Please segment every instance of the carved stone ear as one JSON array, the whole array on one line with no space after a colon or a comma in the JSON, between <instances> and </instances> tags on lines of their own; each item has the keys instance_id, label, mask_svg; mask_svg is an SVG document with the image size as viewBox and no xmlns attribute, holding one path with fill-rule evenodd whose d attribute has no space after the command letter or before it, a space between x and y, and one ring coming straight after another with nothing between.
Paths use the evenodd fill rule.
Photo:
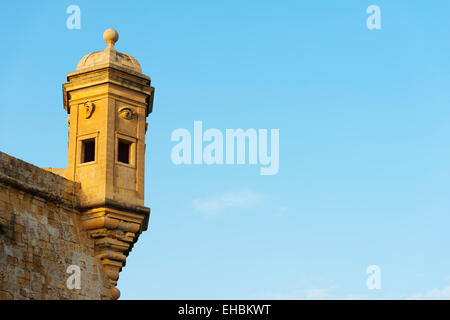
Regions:
<instances>
[{"instance_id":1,"label":"carved stone ear","mask_svg":"<svg viewBox=\"0 0 450 320\"><path fill-rule=\"evenodd\" d=\"M120 117L127 120L131 120L134 116L135 115L135 111L132 108L128 107L120 107L118 111Z\"/></svg>"},{"instance_id":2,"label":"carved stone ear","mask_svg":"<svg viewBox=\"0 0 450 320\"><path fill-rule=\"evenodd\" d=\"M95 104L90 101L86 101L84 105L85 109L85 118L88 119L91 117L95 109Z\"/></svg>"}]
</instances>

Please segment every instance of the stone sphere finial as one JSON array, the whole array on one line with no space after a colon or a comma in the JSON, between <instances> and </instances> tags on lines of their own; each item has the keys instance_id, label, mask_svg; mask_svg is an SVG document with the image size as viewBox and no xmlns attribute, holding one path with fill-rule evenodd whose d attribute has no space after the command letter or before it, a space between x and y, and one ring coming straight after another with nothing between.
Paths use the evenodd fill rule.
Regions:
<instances>
[{"instance_id":1,"label":"stone sphere finial","mask_svg":"<svg viewBox=\"0 0 450 320\"><path fill-rule=\"evenodd\" d=\"M93 52L86 55L80 60L77 66L77 71L83 69L96 67L103 66L106 64L110 65L114 65L123 67L142 74L142 70L137 60L133 57L125 53L118 52L114 47L119 38L118 32L114 29L111 28L104 31L103 38L108 46L104 50Z\"/></svg>"},{"instance_id":2,"label":"stone sphere finial","mask_svg":"<svg viewBox=\"0 0 450 320\"><path fill-rule=\"evenodd\" d=\"M107 44L107 47L110 48L114 48L114 44L118 41L119 37L119 35L117 31L115 29L111 28L106 30L105 30L103 34L103 38Z\"/></svg>"}]
</instances>

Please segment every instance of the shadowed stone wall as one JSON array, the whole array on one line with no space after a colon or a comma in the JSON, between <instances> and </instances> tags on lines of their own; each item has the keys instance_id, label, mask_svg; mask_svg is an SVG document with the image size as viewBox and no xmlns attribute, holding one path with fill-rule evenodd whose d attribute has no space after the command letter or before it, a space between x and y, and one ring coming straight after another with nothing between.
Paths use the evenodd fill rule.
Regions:
<instances>
[{"instance_id":1,"label":"shadowed stone wall","mask_svg":"<svg viewBox=\"0 0 450 320\"><path fill-rule=\"evenodd\" d=\"M0 299L112 299L112 286L106 278L100 261L94 254L94 239L90 238L81 226L80 213L77 209L77 194L80 188L79 184L0 152ZM81 289L69 289L65 283L71 275L66 270L71 265L77 265L81 271Z\"/></svg>"}]
</instances>

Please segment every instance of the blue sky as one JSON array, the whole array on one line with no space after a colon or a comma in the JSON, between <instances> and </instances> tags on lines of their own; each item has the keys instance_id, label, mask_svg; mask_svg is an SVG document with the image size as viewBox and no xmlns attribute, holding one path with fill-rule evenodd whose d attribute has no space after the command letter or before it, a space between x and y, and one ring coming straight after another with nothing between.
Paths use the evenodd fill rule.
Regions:
<instances>
[{"instance_id":1,"label":"blue sky","mask_svg":"<svg viewBox=\"0 0 450 320\"><path fill-rule=\"evenodd\" d=\"M120 34L116 49L136 57L156 88L154 111L149 118L146 161L146 205L152 208L149 231L143 233L128 259L118 284L123 299L243 299L365 298L372 299L450 298L450 232L450 143L450 58L450 7L447 1L358 1L351 1L165 1L77 1L5 2L0 9L0 95L1 99L0 150L42 167L66 167L67 158L67 116L63 108L61 84L85 54L103 49L102 31L113 26ZM174 165L171 160L171 133L179 127L193 131L193 120L202 120L204 128L280 129L280 171L274 176L259 176L259 165ZM366 8L373 4L380 6L382 29L369 31L366 26ZM366 268L371 264L381 267L381 290L366 289ZM73 3L81 7L81 30L66 29L67 7Z\"/></svg>"}]
</instances>

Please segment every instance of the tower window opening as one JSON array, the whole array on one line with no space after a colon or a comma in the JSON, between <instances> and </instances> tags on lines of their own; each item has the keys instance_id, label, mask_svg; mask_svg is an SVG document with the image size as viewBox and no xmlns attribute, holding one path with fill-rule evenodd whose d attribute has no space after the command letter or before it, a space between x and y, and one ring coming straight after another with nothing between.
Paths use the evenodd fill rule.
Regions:
<instances>
[{"instance_id":1,"label":"tower window opening","mask_svg":"<svg viewBox=\"0 0 450 320\"><path fill-rule=\"evenodd\" d=\"M122 163L129 164L130 164L130 156L131 146L131 142L126 141L121 139L119 139L118 142L118 161Z\"/></svg>"},{"instance_id":2,"label":"tower window opening","mask_svg":"<svg viewBox=\"0 0 450 320\"><path fill-rule=\"evenodd\" d=\"M95 161L95 139L87 139L82 142L82 159L81 163L84 163L91 162Z\"/></svg>"}]
</instances>

